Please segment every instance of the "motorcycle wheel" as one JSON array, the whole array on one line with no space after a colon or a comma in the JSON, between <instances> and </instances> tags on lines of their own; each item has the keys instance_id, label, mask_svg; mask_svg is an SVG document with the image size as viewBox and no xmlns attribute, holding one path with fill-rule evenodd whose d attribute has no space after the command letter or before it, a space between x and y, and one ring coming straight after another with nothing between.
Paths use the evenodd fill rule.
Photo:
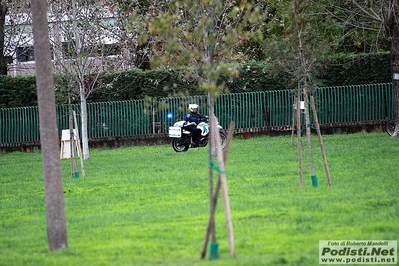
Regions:
<instances>
[{"instance_id":1,"label":"motorcycle wheel","mask_svg":"<svg viewBox=\"0 0 399 266\"><path fill-rule=\"evenodd\" d=\"M184 140L185 139L177 138L173 138L172 142L172 146L175 152L186 152L188 150L189 146Z\"/></svg>"},{"instance_id":2,"label":"motorcycle wheel","mask_svg":"<svg viewBox=\"0 0 399 266\"><path fill-rule=\"evenodd\" d=\"M385 128L385 129L388 135L391 136L392 136L393 132L394 134L395 128L395 122L394 120L390 120L386 123Z\"/></svg>"},{"instance_id":3,"label":"motorcycle wheel","mask_svg":"<svg viewBox=\"0 0 399 266\"><path fill-rule=\"evenodd\" d=\"M227 140L227 134L225 132L221 131L219 133L220 135L220 139L221 147L223 150L226 146Z\"/></svg>"},{"instance_id":4,"label":"motorcycle wheel","mask_svg":"<svg viewBox=\"0 0 399 266\"><path fill-rule=\"evenodd\" d=\"M198 148L199 147L206 147L208 142L207 138L202 138L199 142Z\"/></svg>"}]
</instances>

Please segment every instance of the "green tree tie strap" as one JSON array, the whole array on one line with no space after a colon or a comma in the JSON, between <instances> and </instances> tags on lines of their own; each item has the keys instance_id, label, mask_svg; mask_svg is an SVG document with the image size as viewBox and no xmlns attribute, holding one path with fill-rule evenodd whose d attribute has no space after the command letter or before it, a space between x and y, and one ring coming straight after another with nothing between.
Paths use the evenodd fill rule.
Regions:
<instances>
[{"instance_id":1,"label":"green tree tie strap","mask_svg":"<svg viewBox=\"0 0 399 266\"><path fill-rule=\"evenodd\" d=\"M321 129L319 128L317 128L313 126L309 126L310 128L316 130L317 131Z\"/></svg>"},{"instance_id":2,"label":"green tree tie strap","mask_svg":"<svg viewBox=\"0 0 399 266\"><path fill-rule=\"evenodd\" d=\"M311 125L306 126L317 131L321 130L319 129L321 128L317 128ZM301 129L303 130L297 130L297 135L301 134L304 130L305 132L305 129Z\"/></svg>"},{"instance_id":3,"label":"green tree tie strap","mask_svg":"<svg viewBox=\"0 0 399 266\"><path fill-rule=\"evenodd\" d=\"M317 188L318 187L318 183L317 176L315 175L311 175L312 185L313 187Z\"/></svg>"},{"instance_id":4,"label":"green tree tie strap","mask_svg":"<svg viewBox=\"0 0 399 266\"><path fill-rule=\"evenodd\" d=\"M316 128L313 124L308 124L307 127L308 127L315 130L320 130L320 128Z\"/></svg>"},{"instance_id":5,"label":"green tree tie strap","mask_svg":"<svg viewBox=\"0 0 399 266\"><path fill-rule=\"evenodd\" d=\"M221 173L225 173L225 170L221 169L211 160L209 162L209 168L211 169L215 169L217 172Z\"/></svg>"}]
</instances>

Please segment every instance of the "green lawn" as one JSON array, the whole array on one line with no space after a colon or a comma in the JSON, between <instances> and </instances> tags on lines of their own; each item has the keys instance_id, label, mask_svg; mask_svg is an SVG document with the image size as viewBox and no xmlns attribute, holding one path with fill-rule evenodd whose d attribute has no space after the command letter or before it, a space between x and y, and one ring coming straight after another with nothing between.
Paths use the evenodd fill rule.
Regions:
<instances>
[{"instance_id":1,"label":"green lawn","mask_svg":"<svg viewBox=\"0 0 399 266\"><path fill-rule=\"evenodd\" d=\"M302 139L305 188L299 189L297 146L291 146L291 136L242 139L238 137L233 139L226 170L235 241L236 257L230 257L223 203L220 197L216 215L216 231L219 244L219 258L215 260L201 260L200 255L209 213L208 176L208 149L191 149L184 153L175 153L170 145L133 147L114 149L91 149L91 160L85 161L86 178L70 178L70 160L62 160L63 181L67 223L68 249L52 252L48 251L41 154L14 152L0 155L0 222L0 265L204 265L319 265L318 257L319 240L399 240L399 138L390 138L386 133L359 133L349 135L327 135L323 136L333 187L328 186L317 138L314 135L313 149L319 188L312 188L306 139Z\"/></svg>"}]
</instances>

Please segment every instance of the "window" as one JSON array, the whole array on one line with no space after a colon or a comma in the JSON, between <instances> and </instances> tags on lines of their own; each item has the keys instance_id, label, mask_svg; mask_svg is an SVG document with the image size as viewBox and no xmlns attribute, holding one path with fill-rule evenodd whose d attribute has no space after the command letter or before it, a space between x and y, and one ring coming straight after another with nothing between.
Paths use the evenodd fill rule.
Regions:
<instances>
[{"instance_id":1,"label":"window","mask_svg":"<svg viewBox=\"0 0 399 266\"><path fill-rule=\"evenodd\" d=\"M13 59L12 56L4 56L4 60L6 63L7 64L12 64L13 63Z\"/></svg>"},{"instance_id":2,"label":"window","mask_svg":"<svg viewBox=\"0 0 399 266\"><path fill-rule=\"evenodd\" d=\"M17 47L16 53L17 55L17 61L19 62L23 62L34 61L34 46L25 46L23 47Z\"/></svg>"},{"instance_id":3,"label":"window","mask_svg":"<svg viewBox=\"0 0 399 266\"><path fill-rule=\"evenodd\" d=\"M120 48L121 47L117 44L98 44L100 45L95 45L88 47L85 48L85 53L86 51L88 55L92 57L100 57L107 56L118 55L121 53Z\"/></svg>"},{"instance_id":4,"label":"window","mask_svg":"<svg viewBox=\"0 0 399 266\"><path fill-rule=\"evenodd\" d=\"M98 45L93 45L87 46L82 49L81 56L94 57L100 57L107 56L118 55L121 53L119 44L100 44ZM62 45L63 57L66 59L76 58L78 55L76 51L75 41L70 41L72 42L63 42Z\"/></svg>"}]
</instances>

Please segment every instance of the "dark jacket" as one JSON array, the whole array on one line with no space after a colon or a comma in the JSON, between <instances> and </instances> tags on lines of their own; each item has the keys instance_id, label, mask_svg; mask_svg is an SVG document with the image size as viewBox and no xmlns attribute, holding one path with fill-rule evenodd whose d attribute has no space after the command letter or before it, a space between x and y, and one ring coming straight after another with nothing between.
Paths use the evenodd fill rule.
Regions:
<instances>
[{"instance_id":1,"label":"dark jacket","mask_svg":"<svg viewBox=\"0 0 399 266\"><path fill-rule=\"evenodd\" d=\"M202 120L206 120L207 118L208 117L199 113L198 113L191 112L186 114L186 119L185 117L186 122L193 122L197 124Z\"/></svg>"}]
</instances>

